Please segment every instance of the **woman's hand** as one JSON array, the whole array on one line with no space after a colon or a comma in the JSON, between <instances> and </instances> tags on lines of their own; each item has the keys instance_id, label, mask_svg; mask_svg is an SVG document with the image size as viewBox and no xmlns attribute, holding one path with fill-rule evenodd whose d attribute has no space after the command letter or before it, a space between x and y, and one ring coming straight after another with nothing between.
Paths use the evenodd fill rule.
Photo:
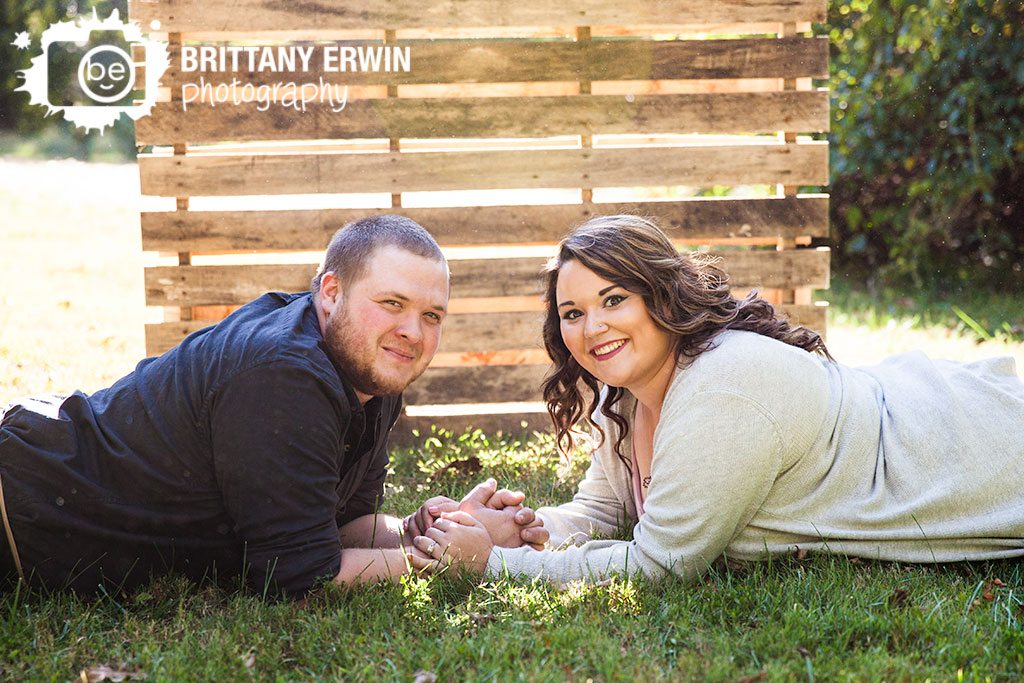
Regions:
<instances>
[{"instance_id":1,"label":"woman's hand","mask_svg":"<svg viewBox=\"0 0 1024 683\"><path fill-rule=\"evenodd\" d=\"M408 559L414 568L421 571L435 571L440 567L453 565L461 570L479 574L484 572L493 544L491 538L483 524L468 513L461 510L442 514L424 534L413 539L413 546L431 560L426 559L417 553L408 554Z\"/></svg>"},{"instance_id":2,"label":"woman's hand","mask_svg":"<svg viewBox=\"0 0 1024 683\"><path fill-rule=\"evenodd\" d=\"M436 496L425 501L418 509L403 520L404 531L403 536L403 545L409 545L415 537L423 534L444 511L453 511L458 508L458 503L446 496Z\"/></svg>"}]
</instances>

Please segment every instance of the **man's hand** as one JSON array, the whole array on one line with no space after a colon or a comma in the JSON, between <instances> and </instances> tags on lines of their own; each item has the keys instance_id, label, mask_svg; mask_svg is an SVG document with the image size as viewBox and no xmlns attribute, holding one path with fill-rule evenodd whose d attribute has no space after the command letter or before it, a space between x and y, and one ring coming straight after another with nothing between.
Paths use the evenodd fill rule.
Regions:
<instances>
[{"instance_id":1,"label":"man's hand","mask_svg":"<svg viewBox=\"0 0 1024 683\"><path fill-rule=\"evenodd\" d=\"M525 493L505 489L497 490L497 482L493 478L479 484L466 495L458 505L458 510L467 513L479 521L484 526L494 544L505 547L517 547L527 543L539 551L547 542L550 535L532 509L522 507L521 503L525 500Z\"/></svg>"},{"instance_id":2,"label":"man's hand","mask_svg":"<svg viewBox=\"0 0 1024 683\"><path fill-rule=\"evenodd\" d=\"M418 510L411 514L402 521L405 529L403 540L406 545L411 544L414 537L423 535L426 531L443 512L452 512L458 509L458 503L451 499L444 496L437 496L429 499L422 504Z\"/></svg>"}]
</instances>

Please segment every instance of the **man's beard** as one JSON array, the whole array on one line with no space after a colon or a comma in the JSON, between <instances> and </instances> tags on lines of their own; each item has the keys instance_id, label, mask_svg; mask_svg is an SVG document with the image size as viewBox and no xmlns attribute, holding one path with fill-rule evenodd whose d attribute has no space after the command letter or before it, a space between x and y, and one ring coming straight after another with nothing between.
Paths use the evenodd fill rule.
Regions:
<instances>
[{"instance_id":1,"label":"man's beard","mask_svg":"<svg viewBox=\"0 0 1024 683\"><path fill-rule=\"evenodd\" d=\"M341 311L336 310L328 319L324 339L326 348L328 353L355 389L360 393L371 396L387 396L400 394L415 378L422 374L422 370L409 377L408 381L404 381L399 377L383 377L375 370L373 363L379 350L378 339L370 340L370 346L366 346L368 340L360 334L358 328L359 322L351 316L347 306L342 304Z\"/></svg>"}]
</instances>

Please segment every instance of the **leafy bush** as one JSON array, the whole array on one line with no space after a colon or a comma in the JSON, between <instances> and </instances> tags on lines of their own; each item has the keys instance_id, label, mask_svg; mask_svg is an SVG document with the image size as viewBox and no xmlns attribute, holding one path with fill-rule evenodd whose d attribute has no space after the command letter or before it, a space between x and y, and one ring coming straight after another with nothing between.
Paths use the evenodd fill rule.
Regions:
<instances>
[{"instance_id":1,"label":"leafy bush","mask_svg":"<svg viewBox=\"0 0 1024 683\"><path fill-rule=\"evenodd\" d=\"M831 135L832 223L836 271L880 282L937 289L981 284L1006 288L1024 283L1024 90L1024 5L1014 0L832 0L829 11L832 58L833 119Z\"/></svg>"}]
</instances>

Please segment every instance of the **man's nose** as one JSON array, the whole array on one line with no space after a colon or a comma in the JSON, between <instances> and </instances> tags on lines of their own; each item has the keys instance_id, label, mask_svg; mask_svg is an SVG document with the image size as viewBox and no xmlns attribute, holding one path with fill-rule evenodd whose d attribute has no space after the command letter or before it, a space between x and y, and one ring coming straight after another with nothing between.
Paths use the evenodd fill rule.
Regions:
<instances>
[{"instance_id":1,"label":"man's nose","mask_svg":"<svg viewBox=\"0 0 1024 683\"><path fill-rule=\"evenodd\" d=\"M422 322L419 314L411 314L403 317L396 331L399 336L411 343L419 343L423 337Z\"/></svg>"}]
</instances>

